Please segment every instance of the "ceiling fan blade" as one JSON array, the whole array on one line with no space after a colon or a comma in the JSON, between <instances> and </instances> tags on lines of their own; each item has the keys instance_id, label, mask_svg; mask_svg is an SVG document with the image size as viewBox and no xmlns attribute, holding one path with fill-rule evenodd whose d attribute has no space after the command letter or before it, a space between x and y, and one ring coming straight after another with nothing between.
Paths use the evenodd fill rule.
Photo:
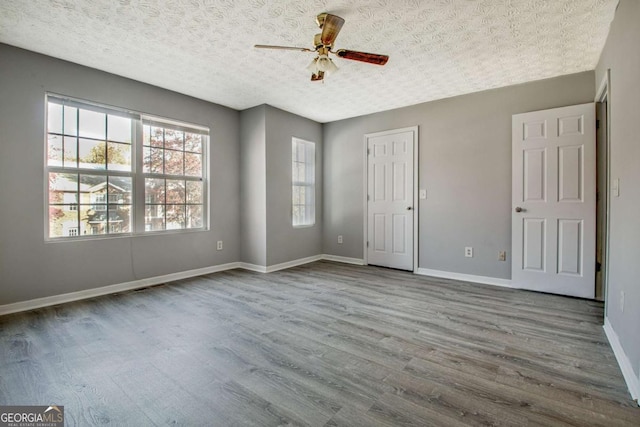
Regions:
<instances>
[{"instance_id":1,"label":"ceiling fan blade","mask_svg":"<svg viewBox=\"0 0 640 427\"><path fill-rule=\"evenodd\" d=\"M267 49L282 50L293 50L307 52L314 52L314 50L308 48L296 47L285 46L269 45L254 45L255 48Z\"/></svg>"},{"instance_id":2,"label":"ceiling fan blade","mask_svg":"<svg viewBox=\"0 0 640 427\"><path fill-rule=\"evenodd\" d=\"M321 40L324 45L329 46L333 44L339 33L344 23L344 19L338 16L330 14L326 14L322 27Z\"/></svg>"},{"instance_id":3,"label":"ceiling fan blade","mask_svg":"<svg viewBox=\"0 0 640 427\"><path fill-rule=\"evenodd\" d=\"M389 58L387 55L376 54L363 52L341 49L335 52L335 54L342 58L364 62L379 65L385 65Z\"/></svg>"}]
</instances>

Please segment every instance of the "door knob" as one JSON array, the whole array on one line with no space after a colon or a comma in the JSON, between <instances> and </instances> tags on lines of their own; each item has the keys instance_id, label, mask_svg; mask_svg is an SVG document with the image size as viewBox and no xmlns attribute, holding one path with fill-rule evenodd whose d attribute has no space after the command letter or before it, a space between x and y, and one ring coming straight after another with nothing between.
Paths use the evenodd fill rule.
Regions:
<instances>
[{"instance_id":1,"label":"door knob","mask_svg":"<svg viewBox=\"0 0 640 427\"><path fill-rule=\"evenodd\" d=\"M408 209L406 210L412 210L412 207L410 206L406 208Z\"/></svg>"},{"instance_id":2,"label":"door knob","mask_svg":"<svg viewBox=\"0 0 640 427\"><path fill-rule=\"evenodd\" d=\"M516 207L515 210L515 212L519 213L522 212L526 211L526 210L520 207Z\"/></svg>"}]
</instances>

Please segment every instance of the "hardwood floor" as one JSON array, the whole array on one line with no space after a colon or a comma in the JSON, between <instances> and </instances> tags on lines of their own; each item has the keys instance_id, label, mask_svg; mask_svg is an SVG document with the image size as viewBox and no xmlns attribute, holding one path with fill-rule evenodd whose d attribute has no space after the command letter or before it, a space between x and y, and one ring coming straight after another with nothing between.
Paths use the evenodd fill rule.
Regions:
<instances>
[{"instance_id":1,"label":"hardwood floor","mask_svg":"<svg viewBox=\"0 0 640 427\"><path fill-rule=\"evenodd\" d=\"M269 274L235 270L172 283L166 285L0 317L0 404L64 405L68 425L98 425L319 426L536 425L611 426L640 426L640 409L632 402L602 328L603 306L597 302L426 277L381 268L353 266L323 261Z\"/></svg>"}]
</instances>

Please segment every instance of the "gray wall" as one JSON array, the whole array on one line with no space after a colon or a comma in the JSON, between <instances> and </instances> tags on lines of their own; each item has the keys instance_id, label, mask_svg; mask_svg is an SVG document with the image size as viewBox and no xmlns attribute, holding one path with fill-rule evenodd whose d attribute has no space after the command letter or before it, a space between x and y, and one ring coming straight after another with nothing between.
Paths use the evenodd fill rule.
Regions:
<instances>
[{"instance_id":1,"label":"gray wall","mask_svg":"<svg viewBox=\"0 0 640 427\"><path fill-rule=\"evenodd\" d=\"M611 197L610 214L608 289L606 297L606 315L618 337L636 375L640 375L640 298L640 136L637 127L640 122L640 4L637 0L621 0L604 49L596 70L596 86L600 85L607 69L611 69L611 85L609 94L610 120L610 175L612 179L620 178L620 197ZM622 291L625 295L625 303L623 312L620 301Z\"/></svg>"},{"instance_id":2,"label":"gray wall","mask_svg":"<svg viewBox=\"0 0 640 427\"><path fill-rule=\"evenodd\" d=\"M240 139L242 156L240 165L241 189L241 261L248 263L263 266L267 266L267 249L266 180L266 106L262 105L241 112L241 126Z\"/></svg>"},{"instance_id":3,"label":"gray wall","mask_svg":"<svg viewBox=\"0 0 640 427\"><path fill-rule=\"evenodd\" d=\"M263 105L241 112L241 133L242 155L241 163L242 207L241 239L242 243L242 261L263 267L269 266L321 254L322 246L322 125L318 123L267 105ZM313 227L297 228L292 227L291 204L292 169L291 165L292 137L297 137L316 143L316 223Z\"/></svg>"},{"instance_id":4,"label":"gray wall","mask_svg":"<svg viewBox=\"0 0 640 427\"><path fill-rule=\"evenodd\" d=\"M96 70L0 44L0 237L0 305L131 281L138 279L237 261L240 253L239 228L239 113L230 109ZM45 95L47 91L207 126L211 129L210 231L128 237L72 242L45 242L44 235L44 129ZM224 240L224 251L216 251L216 240Z\"/></svg>"},{"instance_id":5,"label":"gray wall","mask_svg":"<svg viewBox=\"0 0 640 427\"><path fill-rule=\"evenodd\" d=\"M594 72L586 72L577 74L461 96L327 124L324 128L324 253L363 259L364 134L419 125L419 188L427 188L427 199L419 202L419 267L443 271L509 279L511 274L511 118L513 114L589 102L594 99ZM474 247L474 258L464 258L464 246ZM498 262L498 251L507 250L507 262ZM344 244L337 244L337 237L344 235Z\"/></svg>"},{"instance_id":6,"label":"gray wall","mask_svg":"<svg viewBox=\"0 0 640 427\"><path fill-rule=\"evenodd\" d=\"M266 106L266 143L267 227L267 265L272 265L321 254L322 246L322 125L313 121L270 106ZM292 136L316 143L316 211L315 226L296 228L292 227L291 201L292 165Z\"/></svg>"},{"instance_id":7,"label":"gray wall","mask_svg":"<svg viewBox=\"0 0 640 427\"><path fill-rule=\"evenodd\" d=\"M273 265L322 253L322 124L264 105L241 112L131 80L6 45L0 44L0 100L0 201L0 305L127 282L172 273L240 261L262 266ZM44 120L46 91L159 116L209 126L211 133L210 186L210 231L137 236L67 242L45 242L43 213L45 201L44 178ZM291 140L293 136L317 142L317 203L316 226L295 230L291 225ZM216 251L217 240L224 240L224 250Z\"/></svg>"}]
</instances>

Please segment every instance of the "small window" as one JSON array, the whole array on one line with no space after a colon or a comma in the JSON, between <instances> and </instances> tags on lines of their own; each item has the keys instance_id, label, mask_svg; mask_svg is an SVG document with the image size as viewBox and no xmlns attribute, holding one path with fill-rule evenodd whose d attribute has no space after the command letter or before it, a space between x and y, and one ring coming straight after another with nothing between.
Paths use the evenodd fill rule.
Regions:
<instances>
[{"instance_id":1,"label":"small window","mask_svg":"<svg viewBox=\"0 0 640 427\"><path fill-rule=\"evenodd\" d=\"M302 140L297 138L293 138L292 143L292 226L297 227L310 226L315 224L315 143Z\"/></svg>"}]
</instances>

